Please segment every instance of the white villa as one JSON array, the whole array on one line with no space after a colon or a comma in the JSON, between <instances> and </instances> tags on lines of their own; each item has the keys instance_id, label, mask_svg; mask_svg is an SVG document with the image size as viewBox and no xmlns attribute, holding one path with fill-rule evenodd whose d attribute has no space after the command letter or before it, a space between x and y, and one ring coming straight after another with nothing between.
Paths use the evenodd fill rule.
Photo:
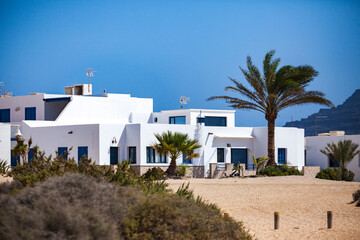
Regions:
<instances>
[{"instance_id":1,"label":"white villa","mask_svg":"<svg viewBox=\"0 0 360 240\"><path fill-rule=\"evenodd\" d=\"M360 135L345 135L345 132L341 131L331 131L330 133L320 134L317 136L306 137L306 143L305 147L306 151L306 161L305 166L320 166L321 169L332 167L338 167L338 163L333 163L329 160L327 156L321 153L320 150L325 148L328 143L333 143L337 144L340 141L346 140L350 140L354 143L360 145ZM360 153L347 165L347 169L355 173L354 181L360 181Z\"/></svg>"},{"instance_id":2,"label":"white villa","mask_svg":"<svg viewBox=\"0 0 360 240\"><path fill-rule=\"evenodd\" d=\"M72 148L69 156L79 159L85 154L100 165L113 165L125 159L129 159L139 174L143 174L148 168L156 166L166 169L169 164L169 159L165 156L161 156L151 147L156 141L154 134L167 131L187 133L191 138L196 139L202 147L198 150L199 158L187 160L182 157L178 159L177 164L187 163L192 168L194 177L208 177L210 173L210 164L217 164L218 166L240 162L250 169L254 166L249 149L258 157L267 155L267 127L235 127L235 110L184 109L153 112L153 100L148 98L138 98L125 94L115 94L105 93L101 95L91 95L91 85L85 84L66 88L66 95L35 93L25 96L0 97L0 159L5 159L12 165L16 165L16 161L11 154L11 149L17 144L14 137L19 130L24 139L32 138L33 146L38 145L47 155L54 154L56 150L60 154ZM301 170L304 165L304 129L277 127L275 131L275 137L276 160L279 164L286 163L290 166L295 166ZM29 159L33 152L29 151Z\"/></svg>"}]
</instances>

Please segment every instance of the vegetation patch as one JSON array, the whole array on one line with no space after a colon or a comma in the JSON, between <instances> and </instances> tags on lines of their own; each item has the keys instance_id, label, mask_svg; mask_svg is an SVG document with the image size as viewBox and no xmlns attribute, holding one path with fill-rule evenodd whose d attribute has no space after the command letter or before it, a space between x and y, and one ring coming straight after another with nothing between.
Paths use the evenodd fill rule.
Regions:
<instances>
[{"instance_id":1,"label":"vegetation patch","mask_svg":"<svg viewBox=\"0 0 360 240\"><path fill-rule=\"evenodd\" d=\"M194 197L192 191L188 190L188 186L181 189L179 194L145 194L138 188L130 186L119 186L114 183L110 183L103 178L96 178L82 174L72 174L68 173L62 176L52 177L43 182L37 184L33 187L28 187L15 194L6 194L17 188L16 183L6 183L0 185L0 204L7 207L0 210L0 239L7 239L136 239L251 239L249 233L245 231L241 223L235 221L231 218L222 216L221 212L214 206Z\"/></svg>"},{"instance_id":2,"label":"vegetation patch","mask_svg":"<svg viewBox=\"0 0 360 240\"><path fill-rule=\"evenodd\" d=\"M351 203L356 203L356 206L359 207L360 207L360 189L358 190L355 192L354 192L352 196L353 196L353 202Z\"/></svg>"},{"instance_id":3,"label":"vegetation patch","mask_svg":"<svg viewBox=\"0 0 360 240\"><path fill-rule=\"evenodd\" d=\"M289 167L286 165L278 165L274 166L268 166L260 170L259 173L260 175L273 176L280 176L297 175L301 175L300 171L297 168L293 167Z\"/></svg>"},{"instance_id":4,"label":"vegetation patch","mask_svg":"<svg viewBox=\"0 0 360 240\"><path fill-rule=\"evenodd\" d=\"M317 173L316 178L331 180L342 181L340 180L349 181L353 181L354 179L355 174L353 172L346 169L336 168L326 168Z\"/></svg>"}]
</instances>

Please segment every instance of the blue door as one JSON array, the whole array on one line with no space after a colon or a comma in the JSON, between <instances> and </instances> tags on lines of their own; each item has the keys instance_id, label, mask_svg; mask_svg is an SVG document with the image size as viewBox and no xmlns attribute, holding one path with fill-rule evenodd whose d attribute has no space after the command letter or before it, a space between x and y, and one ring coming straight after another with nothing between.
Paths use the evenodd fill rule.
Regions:
<instances>
[{"instance_id":1,"label":"blue door","mask_svg":"<svg viewBox=\"0 0 360 240\"><path fill-rule=\"evenodd\" d=\"M110 147L110 165L116 165L118 162L118 147Z\"/></svg>"},{"instance_id":2,"label":"blue door","mask_svg":"<svg viewBox=\"0 0 360 240\"><path fill-rule=\"evenodd\" d=\"M11 150L11 166L16 166L18 162L19 164L20 162L20 155L19 155L15 158L13 155L13 150Z\"/></svg>"},{"instance_id":3,"label":"blue door","mask_svg":"<svg viewBox=\"0 0 360 240\"><path fill-rule=\"evenodd\" d=\"M68 153L68 148L66 147L58 147L58 156L62 156L63 157L67 160L68 158L67 151Z\"/></svg>"},{"instance_id":4,"label":"blue door","mask_svg":"<svg viewBox=\"0 0 360 240\"><path fill-rule=\"evenodd\" d=\"M79 146L78 149L78 163L80 163L82 159L87 159L88 157L88 147L86 146Z\"/></svg>"},{"instance_id":5,"label":"blue door","mask_svg":"<svg viewBox=\"0 0 360 240\"><path fill-rule=\"evenodd\" d=\"M278 148L278 164L284 164L288 163L286 161L286 149L284 148Z\"/></svg>"},{"instance_id":6,"label":"blue door","mask_svg":"<svg viewBox=\"0 0 360 240\"><path fill-rule=\"evenodd\" d=\"M231 149L231 162L235 165L233 166L238 166L238 163L245 164L247 164L247 149Z\"/></svg>"}]
</instances>

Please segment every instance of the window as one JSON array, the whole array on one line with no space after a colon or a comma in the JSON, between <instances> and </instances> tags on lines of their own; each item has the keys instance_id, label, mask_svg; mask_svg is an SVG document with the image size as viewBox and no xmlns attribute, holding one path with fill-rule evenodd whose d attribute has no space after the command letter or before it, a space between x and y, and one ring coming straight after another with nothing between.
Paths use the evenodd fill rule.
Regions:
<instances>
[{"instance_id":1,"label":"window","mask_svg":"<svg viewBox=\"0 0 360 240\"><path fill-rule=\"evenodd\" d=\"M118 162L118 147L110 147L110 165L116 165Z\"/></svg>"},{"instance_id":2,"label":"window","mask_svg":"<svg viewBox=\"0 0 360 240\"><path fill-rule=\"evenodd\" d=\"M184 116L178 116L174 117L169 117L169 124L186 124L186 117Z\"/></svg>"},{"instance_id":3,"label":"window","mask_svg":"<svg viewBox=\"0 0 360 240\"><path fill-rule=\"evenodd\" d=\"M10 109L0 109L0 122L10 122Z\"/></svg>"},{"instance_id":4,"label":"window","mask_svg":"<svg viewBox=\"0 0 360 240\"><path fill-rule=\"evenodd\" d=\"M185 158L191 154L183 154L183 164L192 164L192 159L190 158Z\"/></svg>"},{"instance_id":5,"label":"window","mask_svg":"<svg viewBox=\"0 0 360 240\"><path fill-rule=\"evenodd\" d=\"M79 146L78 149L78 163L79 163L83 160L87 160L88 158L88 147L86 146Z\"/></svg>"},{"instance_id":6,"label":"window","mask_svg":"<svg viewBox=\"0 0 360 240\"><path fill-rule=\"evenodd\" d=\"M62 156L63 157L67 160L68 158L67 154L68 152L68 148L66 147L58 147L58 156Z\"/></svg>"},{"instance_id":7,"label":"window","mask_svg":"<svg viewBox=\"0 0 360 240\"><path fill-rule=\"evenodd\" d=\"M31 161L34 157L34 152L33 148L30 148L28 154L28 162L32 162Z\"/></svg>"},{"instance_id":8,"label":"window","mask_svg":"<svg viewBox=\"0 0 360 240\"><path fill-rule=\"evenodd\" d=\"M36 107L28 107L26 108L25 109L25 120L36 120Z\"/></svg>"},{"instance_id":9,"label":"window","mask_svg":"<svg viewBox=\"0 0 360 240\"><path fill-rule=\"evenodd\" d=\"M13 150L11 150L11 166L16 166L19 162L20 164L20 155L19 155L15 157L13 155Z\"/></svg>"},{"instance_id":10,"label":"window","mask_svg":"<svg viewBox=\"0 0 360 240\"><path fill-rule=\"evenodd\" d=\"M339 164L335 159L333 160L329 158L328 159L329 163L329 167L335 167L333 168L339 167Z\"/></svg>"},{"instance_id":11,"label":"window","mask_svg":"<svg viewBox=\"0 0 360 240\"><path fill-rule=\"evenodd\" d=\"M217 148L217 162L222 163L226 162L225 161L224 154L224 148Z\"/></svg>"},{"instance_id":12,"label":"window","mask_svg":"<svg viewBox=\"0 0 360 240\"><path fill-rule=\"evenodd\" d=\"M147 163L166 163L166 154L159 154L156 150L151 147L147 147L146 149L147 155Z\"/></svg>"},{"instance_id":13,"label":"window","mask_svg":"<svg viewBox=\"0 0 360 240\"><path fill-rule=\"evenodd\" d=\"M287 163L286 158L286 148L278 148L278 164L285 164Z\"/></svg>"},{"instance_id":14,"label":"window","mask_svg":"<svg viewBox=\"0 0 360 240\"><path fill-rule=\"evenodd\" d=\"M222 126L226 127L227 125L226 117L211 117L207 116L209 117L205 117L205 126Z\"/></svg>"},{"instance_id":15,"label":"window","mask_svg":"<svg viewBox=\"0 0 360 240\"><path fill-rule=\"evenodd\" d=\"M136 147L129 147L129 158L131 162L131 164L136 164Z\"/></svg>"},{"instance_id":16,"label":"window","mask_svg":"<svg viewBox=\"0 0 360 240\"><path fill-rule=\"evenodd\" d=\"M146 148L147 152L147 163L155 163L155 149L151 148L153 147L148 147Z\"/></svg>"}]
</instances>

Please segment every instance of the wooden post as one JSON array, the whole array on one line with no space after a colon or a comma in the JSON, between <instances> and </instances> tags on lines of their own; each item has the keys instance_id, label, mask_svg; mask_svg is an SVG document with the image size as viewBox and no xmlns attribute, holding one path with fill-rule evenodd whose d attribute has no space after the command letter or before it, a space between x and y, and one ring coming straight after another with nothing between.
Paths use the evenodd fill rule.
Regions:
<instances>
[{"instance_id":1,"label":"wooden post","mask_svg":"<svg viewBox=\"0 0 360 240\"><path fill-rule=\"evenodd\" d=\"M279 229L279 222L280 216L280 212L274 212L274 227L275 231L277 229Z\"/></svg>"},{"instance_id":2,"label":"wooden post","mask_svg":"<svg viewBox=\"0 0 360 240\"><path fill-rule=\"evenodd\" d=\"M332 228L332 226L333 212L331 211L327 211L327 228L330 229Z\"/></svg>"}]
</instances>

